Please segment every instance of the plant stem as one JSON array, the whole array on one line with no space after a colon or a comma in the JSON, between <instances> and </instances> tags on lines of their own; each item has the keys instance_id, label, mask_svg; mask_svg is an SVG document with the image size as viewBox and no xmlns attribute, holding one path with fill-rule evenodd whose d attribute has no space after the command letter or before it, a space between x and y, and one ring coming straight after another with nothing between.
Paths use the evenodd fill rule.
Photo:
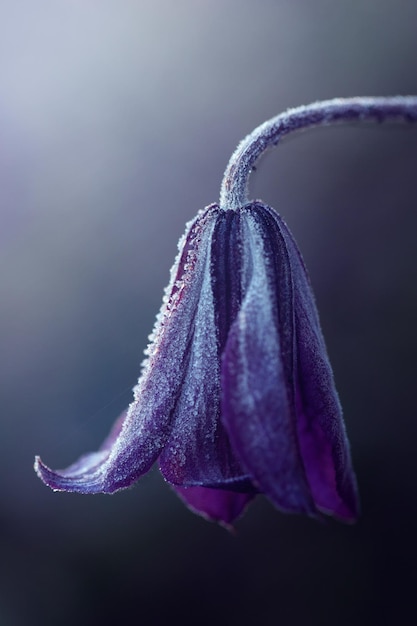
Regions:
<instances>
[{"instance_id":1,"label":"plant stem","mask_svg":"<svg viewBox=\"0 0 417 626\"><path fill-rule=\"evenodd\" d=\"M395 97L361 97L346 99L333 99L291 109L267 121L259 126L240 143L231 158L225 171L220 193L220 207L224 209L237 209L248 202L247 190L249 176L257 160L269 147L277 145L281 138L289 133L313 126L355 121L373 121L380 122L396 119L402 121L417 122L417 96L399 96Z\"/></svg>"}]
</instances>

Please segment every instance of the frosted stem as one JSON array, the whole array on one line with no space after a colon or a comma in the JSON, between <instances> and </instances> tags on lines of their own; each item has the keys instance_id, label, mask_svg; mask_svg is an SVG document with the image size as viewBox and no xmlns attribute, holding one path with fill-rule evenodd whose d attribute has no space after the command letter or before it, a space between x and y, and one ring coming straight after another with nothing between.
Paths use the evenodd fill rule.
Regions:
<instances>
[{"instance_id":1,"label":"frosted stem","mask_svg":"<svg viewBox=\"0 0 417 626\"><path fill-rule=\"evenodd\" d=\"M276 146L282 137L288 134L311 126L328 125L339 122L360 121L367 121L371 120L379 122L396 119L402 121L417 122L417 96L400 96L396 97L361 97L346 99L333 99L291 109L273 118L259 126L240 143L231 158L225 172L221 188L220 205L222 209L237 209L248 202L247 192L249 175L257 160L265 150L272 146Z\"/></svg>"}]
</instances>

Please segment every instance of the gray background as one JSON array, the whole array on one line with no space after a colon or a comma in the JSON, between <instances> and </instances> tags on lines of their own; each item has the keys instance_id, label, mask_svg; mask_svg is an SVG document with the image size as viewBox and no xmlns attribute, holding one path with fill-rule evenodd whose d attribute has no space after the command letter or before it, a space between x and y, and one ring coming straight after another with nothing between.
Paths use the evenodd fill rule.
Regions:
<instances>
[{"instance_id":1,"label":"gray background","mask_svg":"<svg viewBox=\"0 0 417 626\"><path fill-rule=\"evenodd\" d=\"M184 224L201 208L217 199L223 170L238 141L257 124L289 107L335 96L417 94L417 3L413 0L274 0L148 0L3 0L0 4L0 372L1 414L0 470L0 626L193 623L337 626L410 623L416 580L416 496L417 246L417 130L391 124L382 128L356 125L312 131L289 140L263 160L251 182L252 197L260 197L280 211L294 232L308 264L343 405L361 492L363 512L358 525L319 524L304 518L282 515L260 497L238 524L236 537L188 512L154 470L131 490L109 497L51 493L31 470L35 452L53 467L63 467L101 443L114 419L128 403Z\"/></svg>"}]
</instances>

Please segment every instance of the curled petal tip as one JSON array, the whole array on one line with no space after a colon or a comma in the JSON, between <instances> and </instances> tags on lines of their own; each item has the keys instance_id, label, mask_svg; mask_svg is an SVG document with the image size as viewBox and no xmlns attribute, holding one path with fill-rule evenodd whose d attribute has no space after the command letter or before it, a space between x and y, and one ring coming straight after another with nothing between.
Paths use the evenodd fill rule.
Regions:
<instances>
[{"instance_id":1,"label":"curled petal tip","mask_svg":"<svg viewBox=\"0 0 417 626\"><path fill-rule=\"evenodd\" d=\"M104 483L102 475L102 467L109 455L108 451L101 451L101 452L84 455L77 461L65 470L58 470L54 471L44 464L39 456L35 457L34 468L39 478L48 486L55 491L63 491L83 493L88 493L111 492L111 489L106 489Z\"/></svg>"},{"instance_id":2,"label":"curled petal tip","mask_svg":"<svg viewBox=\"0 0 417 626\"><path fill-rule=\"evenodd\" d=\"M61 488L56 487L56 481L54 480L55 474L51 469L42 462L40 456L35 456L34 469L37 475L42 481L45 484L51 488L55 491L61 491L65 489Z\"/></svg>"}]
</instances>

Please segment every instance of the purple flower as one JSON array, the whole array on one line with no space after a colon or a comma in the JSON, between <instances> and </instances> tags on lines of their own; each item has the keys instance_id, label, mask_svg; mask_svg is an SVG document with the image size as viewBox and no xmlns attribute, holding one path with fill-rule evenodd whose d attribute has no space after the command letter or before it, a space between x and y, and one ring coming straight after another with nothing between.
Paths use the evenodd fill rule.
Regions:
<instances>
[{"instance_id":1,"label":"purple flower","mask_svg":"<svg viewBox=\"0 0 417 626\"><path fill-rule=\"evenodd\" d=\"M52 471L37 458L34 466L40 478L53 489L83 493L111 493L131 485L158 460L162 474L191 509L208 518L230 525L258 493L264 493L279 510L316 516L327 514L345 521L354 521L358 513L358 496L342 414L308 276L300 252L284 221L274 210L259 202L247 202L247 177L260 155L290 132L314 125L344 121L397 119L417 122L417 97L336 99L292 110L262 124L241 143L230 160L222 185L220 206L210 205L188 224L154 330L132 404L118 420L99 451L83 456L64 471Z\"/></svg>"},{"instance_id":2,"label":"purple flower","mask_svg":"<svg viewBox=\"0 0 417 626\"><path fill-rule=\"evenodd\" d=\"M135 391L135 399L98 452L85 455L66 470L54 472L37 460L37 471L42 480L54 489L84 493L111 492L130 486L158 460L162 474L191 508L210 518L231 524L257 492L263 493L281 510L316 515L323 511L344 520L354 520L357 514L356 487L339 403L310 285L301 255L285 223L271 208L255 201L231 212L211 204L187 228L148 350L148 358Z\"/></svg>"}]
</instances>

